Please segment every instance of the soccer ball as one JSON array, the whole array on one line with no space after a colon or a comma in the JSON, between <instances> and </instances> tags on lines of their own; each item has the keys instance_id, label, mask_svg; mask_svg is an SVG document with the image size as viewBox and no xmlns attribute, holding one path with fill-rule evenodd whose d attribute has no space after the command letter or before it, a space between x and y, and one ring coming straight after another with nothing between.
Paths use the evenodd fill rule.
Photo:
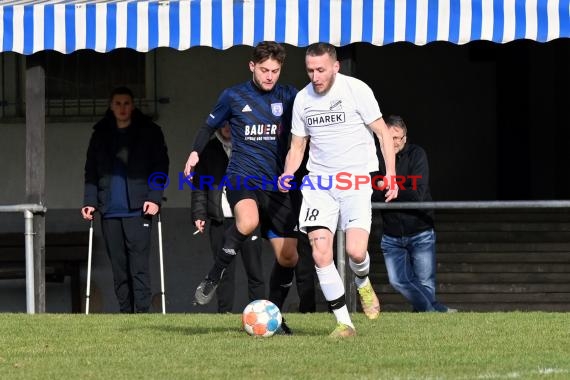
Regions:
<instances>
[{"instance_id":1,"label":"soccer ball","mask_svg":"<svg viewBox=\"0 0 570 380\"><path fill-rule=\"evenodd\" d=\"M255 300L248 304L245 308L242 315L242 321L244 330L251 336L266 337L272 336L279 328L282 322L282 316L278 306L267 300Z\"/></svg>"}]
</instances>

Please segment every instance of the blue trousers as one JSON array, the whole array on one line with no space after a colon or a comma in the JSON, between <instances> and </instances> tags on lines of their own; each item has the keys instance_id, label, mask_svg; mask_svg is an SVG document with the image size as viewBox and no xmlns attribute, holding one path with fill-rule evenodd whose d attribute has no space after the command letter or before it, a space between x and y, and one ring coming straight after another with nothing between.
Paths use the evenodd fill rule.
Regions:
<instances>
[{"instance_id":1,"label":"blue trousers","mask_svg":"<svg viewBox=\"0 0 570 380\"><path fill-rule=\"evenodd\" d=\"M433 311L446 312L448 308L444 305L437 303L435 295L436 262L435 253L435 246L436 238L434 230L430 229L414 235L398 237L383 235L381 244L390 284L412 304L414 311L420 312Z\"/></svg>"}]
</instances>

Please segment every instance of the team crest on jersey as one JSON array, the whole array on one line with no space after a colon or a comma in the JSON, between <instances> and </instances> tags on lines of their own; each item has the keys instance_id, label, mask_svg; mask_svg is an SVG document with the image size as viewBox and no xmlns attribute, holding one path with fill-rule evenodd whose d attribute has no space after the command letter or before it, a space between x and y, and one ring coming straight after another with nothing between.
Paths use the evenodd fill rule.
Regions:
<instances>
[{"instance_id":1,"label":"team crest on jersey","mask_svg":"<svg viewBox=\"0 0 570 380\"><path fill-rule=\"evenodd\" d=\"M273 115L278 117L282 115L283 113L283 104L281 103L272 103L271 106L272 113Z\"/></svg>"},{"instance_id":2,"label":"team crest on jersey","mask_svg":"<svg viewBox=\"0 0 570 380\"><path fill-rule=\"evenodd\" d=\"M337 111L342 110L342 100L338 99L336 100L332 100L330 103L330 105L329 110L333 111Z\"/></svg>"}]
</instances>

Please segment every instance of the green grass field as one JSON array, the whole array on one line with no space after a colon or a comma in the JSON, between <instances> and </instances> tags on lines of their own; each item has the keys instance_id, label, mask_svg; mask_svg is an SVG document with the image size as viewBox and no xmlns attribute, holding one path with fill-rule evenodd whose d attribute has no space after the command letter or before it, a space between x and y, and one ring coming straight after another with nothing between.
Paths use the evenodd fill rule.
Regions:
<instances>
[{"instance_id":1,"label":"green grass field","mask_svg":"<svg viewBox=\"0 0 570 380\"><path fill-rule=\"evenodd\" d=\"M570 379L570 314L533 312L529 313L513 312L509 313L467 313L443 314L383 313L377 321L369 321L361 314L353 316L358 336L347 340L332 340L326 336L334 327L333 315L322 313L309 315L287 314L287 320L295 335L253 339L240 329L241 316L205 314L138 315L0 314L0 378L7 379L220 379L270 378L275 379L532 379L537 378Z\"/></svg>"}]
</instances>

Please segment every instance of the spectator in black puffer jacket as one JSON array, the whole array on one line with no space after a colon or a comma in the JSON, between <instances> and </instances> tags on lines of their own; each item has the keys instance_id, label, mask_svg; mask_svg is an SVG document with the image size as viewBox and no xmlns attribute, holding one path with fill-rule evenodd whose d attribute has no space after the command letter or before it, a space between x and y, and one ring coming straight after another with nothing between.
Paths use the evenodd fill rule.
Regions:
<instances>
[{"instance_id":1,"label":"spectator in black puffer jacket","mask_svg":"<svg viewBox=\"0 0 570 380\"><path fill-rule=\"evenodd\" d=\"M149 311L151 299L149 264L149 255L151 236L152 217L159 212L169 167L167 149L161 128L135 108L132 91L124 86L113 90L110 99L110 106L103 119L96 124L89 143L85 167L85 179L84 200L81 212L84 219L92 221L94 210L100 211L103 235L113 271L115 293L122 313L144 313Z\"/></svg>"}]
</instances>

